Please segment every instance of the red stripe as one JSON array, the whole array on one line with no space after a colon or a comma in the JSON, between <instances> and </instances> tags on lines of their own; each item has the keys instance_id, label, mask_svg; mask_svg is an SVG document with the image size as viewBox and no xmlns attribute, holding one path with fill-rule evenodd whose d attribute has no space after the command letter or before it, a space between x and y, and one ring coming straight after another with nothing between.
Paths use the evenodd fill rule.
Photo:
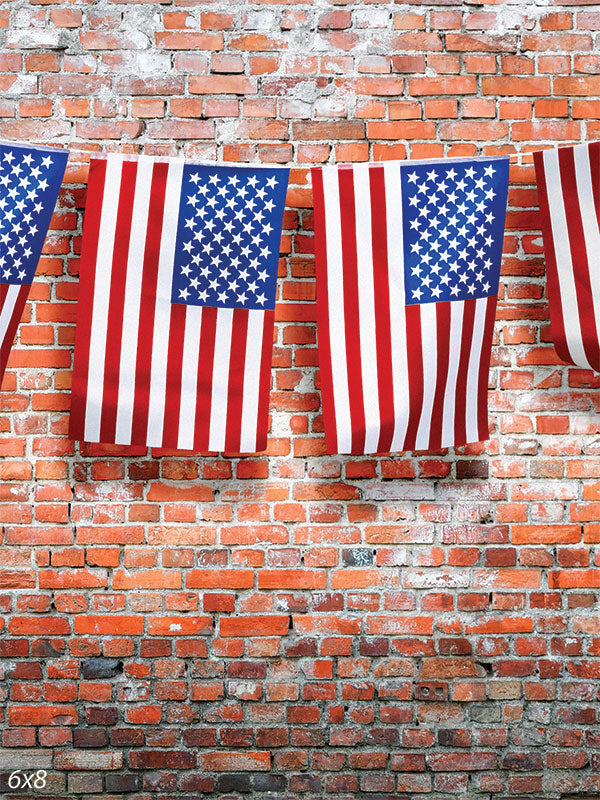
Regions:
<instances>
[{"instance_id":1,"label":"red stripe","mask_svg":"<svg viewBox=\"0 0 600 800\"><path fill-rule=\"evenodd\" d=\"M337 453L337 432L333 386L329 321L330 314L327 275L327 238L322 167L311 169L314 202L315 256L317 297L316 301L319 371L319 378L322 401L322 411L327 453Z\"/></svg>"},{"instance_id":2,"label":"red stripe","mask_svg":"<svg viewBox=\"0 0 600 800\"><path fill-rule=\"evenodd\" d=\"M217 317L219 312L218 308L204 307L202 311L197 380L197 392L194 435L194 449L202 453L209 453L209 445L212 385L215 345Z\"/></svg>"},{"instance_id":3,"label":"red stripe","mask_svg":"<svg viewBox=\"0 0 600 800\"><path fill-rule=\"evenodd\" d=\"M215 334L217 327L217 316L220 309L204 307L202 311L202 321L200 327L200 344L198 348L198 371L196 381L196 411L194 425L194 450L201 453L209 453L208 444L210 432L210 404L212 392L212 376L215 357Z\"/></svg>"},{"instance_id":4,"label":"red stripe","mask_svg":"<svg viewBox=\"0 0 600 800\"><path fill-rule=\"evenodd\" d=\"M374 284L375 288L374 300L376 347L380 431L377 452L386 452L390 450L395 428L395 414L393 386L390 310L389 273L387 242L387 212L385 186L385 174L383 165L376 164L369 167L372 240L372 249Z\"/></svg>"},{"instance_id":5,"label":"red stripe","mask_svg":"<svg viewBox=\"0 0 600 800\"><path fill-rule=\"evenodd\" d=\"M566 339L554 243L548 197L548 189L555 192L562 191L560 186L547 187L547 185L542 151L535 151L534 157L540 214L540 218L546 266L546 288L549 304L553 342L557 353L562 360L570 363L574 363L569 351Z\"/></svg>"},{"instance_id":6,"label":"red stripe","mask_svg":"<svg viewBox=\"0 0 600 800\"><path fill-rule=\"evenodd\" d=\"M10 327L14 313L14 305L10 312L11 316L3 339L0 345L0 384L1 384L10 352L14 339L14 331L12 337L10 331ZM9 284L0 284L0 313L4 308L9 287Z\"/></svg>"},{"instance_id":7,"label":"red stripe","mask_svg":"<svg viewBox=\"0 0 600 800\"><path fill-rule=\"evenodd\" d=\"M416 440L423 401L424 389L421 330L420 305L405 305L405 312L407 343L407 357L408 385L407 389L409 400L409 415L404 443L402 447L402 451L415 450Z\"/></svg>"},{"instance_id":8,"label":"red stripe","mask_svg":"<svg viewBox=\"0 0 600 800\"><path fill-rule=\"evenodd\" d=\"M591 175L592 189L594 200L594 205L596 216L599 225L600 227L600 142L594 142L587 145L588 149Z\"/></svg>"},{"instance_id":9,"label":"red stripe","mask_svg":"<svg viewBox=\"0 0 600 800\"><path fill-rule=\"evenodd\" d=\"M489 380L489 372L494 326L497 297L493 296L487 298L484 328L479 361L479 369L477 395L478 435L478 441L483 441L489 438L488 410Z\"/></svg>"},{"instance_id":10,"label":"red stripe","mask_svg":"<svg viewBox=\"0 0 600 800\"><path fill-rule=\"evenodd\" d=\"M4 336L0 345L0 385L2 381L20 320L22 316L30 289L30 284L26 284L21 286L14 299L10 317ZM2 311L6 302L7 293L10 286L3 283L0 287L0 311Z\"/></svg>"},{"instance_id":11,"label":"red stripe","mask_svg":"<svg viewBox=\"0 0 600 800\"><path fill-rule=\"evenodd\" d=\"M115 232L115 244L113 255L107 327L107 337L105 353L104 382L100 434L100 442L115 442L120 368L120 361L123 327L123 317L129 246L137 170L137 161L130 160L123 162Z\"/></svg>"},{"instance_id":12,"label":"red stripe","mask_svg":"<svg viewBox=\"0 0 600 800\"><path fill-rule=\"evenodd\" d=\"M467 443L466 423L467 402L467 381L471 344L473 336L476 302L472 297L464 301L461 334L461 343L455 397L454 420L454 447Z\"/></svg>"},{"instance_id":13,"label":"red stripe","mask_svg":"<svg viewBox=\"0 0 600 800\"><path fill-rule=\"evenodd\" d=\"M230 453L236 453L240 451L241 426L243 402L244 376L244 370L247 344L248 324L248 311L244 309L235 309L233 312L231 338L231 344L228 379L227 410L224 451Z\"/></svg>"},{"instance_id":14,"label":"red stripe","mask_svg":"<svg viewBox=\"0 0 600 800\"><path fill-rule=\"evenodd\" d=\"M85 413L89 364L92 315L99 233L106 171L106 159L92 159L90 163L80 265L75 343L69 428L69 438L83 440L85 428Z\"/></svg>"},{"instance_id":15,"label":"red stripe","mask_svg":"<svg viewBox=\"0 0 600 800\"><path fill-rule=\"evenodd\" d=\"M590 269L578 193L573 148L560 148L558 152L560 175L565 202L566 218L573 268L579 318L583 347L588 361L594 370L600 371L600 350L594 312L594 299L590 279ZM592 254L597 257L598 253Z\"/></svg>"},{"instance_id":16,"label":"red stripe","mask_svg":"<svg viewBox=\"0 0 600 800\"><path fill-rule=\"evenodd\" d=\"M135 382L132 427L130 443L143 445L147 443L151 366L156 295L166 187L169 163L154 162L148 213L148 218L143 265L138 336L136 353Z\"/></svg>"},{"instance_id":17,"label":"red stripe","mask_svg":"<svg viewBox=\"0 0 600 800\"><path fill-rule=\"evenodd\" d=\"M344 281L343 292L348 384L351 425L351 452L357 454L364 453L366 430L363 396L360 339L356 229L356 215L353 173L353 168L343 168L338 171L341 220L341 238Z\"/></svg>"},{"instance_id":18,"label":"red stripe","mask_svg":"<svg viewBox=\"0 0 600 800\"><path fill-rule=\"evenodd\" d=\"M451 320L451 301L436 303L436 373L435 388L431 419L429 439L429 449L434 450L440 449L442 440L444 401L449 365L450 343L449 335Z\"/></svg>"},{"instance_id":19,"label":"red stripe","mask_svg":"<svg viewBox=\"0 0 600 800\"><path fill-rule=\"evenodd\" d=\"M161 447L177 450L181 397L182 372L185 326L187 306L180 304L172 304L168 337L168 344L165 389L165 402L162 441Z\"/></svg>"},{"instance_id":20,"label":"red stripe","mask_svg":"<svg viewBox=\"0 0 600 800\"><path fill-rule=\"evenodd\" d=\"M264 451L267 447L267 440L269 420L269 401L271 381L271 369L273 349L274 327L274 310L266 310L264 316L259 385L259 393L257 418L256 451Z\"/></svg>"}]
</instances>

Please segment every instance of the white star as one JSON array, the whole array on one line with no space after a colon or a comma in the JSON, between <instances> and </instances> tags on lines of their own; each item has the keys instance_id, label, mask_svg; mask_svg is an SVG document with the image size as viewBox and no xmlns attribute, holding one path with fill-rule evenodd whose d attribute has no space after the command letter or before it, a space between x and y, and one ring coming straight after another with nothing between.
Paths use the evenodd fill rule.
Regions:
<instances>
[{"instance_id":1,"label":"white star","mask_svg":"<svg viewBox=\"0 0 600 800\"><path fill-rule=\"evenodd\" d=\"M263 280L261 281L266 281L266 280L268 276L268 272L265 270L258 272L258 279Z\"/></svg>"},{"instance_id":2,"label":"white star","mask_svg":"<svg viewBox=\"0 0 600 800\"><path fill-rule=\"evenodd\" d=\"M486 176L491 177L495 172L491 164L484 168L484 172Z\"/></svg>"},{"instance_id":3,"label":"white star","mask_svg":"<svg viewBox=\"0 0 600 800\"><path fill-rule=\"evenodd\" d=\"M471 165L470 167L466 169L465 174L467 178L473 179L475 174L475 170Z\"/></svg>"},{"instance_id":4,"label":"white star","mask_svg":"<svg viewBox=\"0 0 600 800\"><path fill-rule=\"evenodd\" d=\"M218 301L224 304L227 300L227 292L228 291L224 290L222 292L218 293Z\"/></svg>"},{"instance_id":5,"label":"white star","mask_svg":"<svg viewBox=\"0 0 600 800\"><path fill-rule=\"evenodd\" d=\"M180 298L182 298L185 300L187 300L189 295L189 291L187 288L183 288L185 289L180 290L179 294Z\"/></svg>"},{"instance_id":6,"label":"white star","mask_svg":"<svg viewBox=\"0 0 600 800\"><path fill-rule=\"evenodd\" d=\"M418 288L412 291L413 297L414 298L418 300L420 300L423 294L422 289Z\"/></svg>"},{"instance_id":7,"label":"white star","mask_svg":"<svg viewBox=\"0 0 600 800\"><path fill-rule=\"evenodd\" d=\"M274 176L273 176L268 179L267 178L266 185L270 188L274 188L277 184L277 182Z\"/></svg>"},{"instance_id":8,"label":"white star","mask_svg":"<svg viewBox=\"0 0 600 800\"><path fill-rule=\"evenodd\" d=\"M48 156L43 159L42 160L41 164L43 167L47 167L51 165L53 162L50 156Z\"/></svg>"},{"instance_id":9,"label":"white star","mask_svg":"<svg viewBox=\"0 0 600 800\"><path fill-rule=\"evenodd\" d=\"M417 172L413 172L408 175L408 182L411 183L415 184L418 178Z\"/></svg>"},{"instance_id":10,"label":"white star","mask_svg":"<svg viewBox=\"0 0 600 800\"><path fill-rule=\"evenodd\" d=\"M261 304L262 305L266 302L266 298L264 294L257 295L256 302Z\"/></svg>"},{"instance_id":11,"label":"white star","mask_svg":"<svg viewBox=\"0 0 600 800\"><path fill-rule=\"evenodd\" d=\"M241 293L237 295L237 300L238 302L243 304L246 303L247 299L246 295L245 293Z\"/></svg>"}]
</instances>

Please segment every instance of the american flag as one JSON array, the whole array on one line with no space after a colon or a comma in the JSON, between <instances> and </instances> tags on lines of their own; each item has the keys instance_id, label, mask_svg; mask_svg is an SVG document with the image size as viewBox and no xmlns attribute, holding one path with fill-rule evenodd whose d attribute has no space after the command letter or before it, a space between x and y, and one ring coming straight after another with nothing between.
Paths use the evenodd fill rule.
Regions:
<instances>
[{"instance_id":1,"label":"american flag","mask_svg":"<svg viewBox=\"0 0 600 800\"><path fill-rule=\"evenodd\" d=\"M44 147L38 147L17 143L0 143L0 382L3 377L14 338L36 270L61 185L68 157L68 151Z\"/></svg>"},{"instance_id":2,"label":"american flag","mask_svg":"<svg viewBox=\"0 0 600 800\"><path fill-rule=\"evenodd\" d=\"M198 451L255 452L266 448L276 282L282 221L289 170L281 168L197 164L174 158L134 157L112 154L91 159L83 238L69 437L90 442L138 445Z\"/></svg>"},{"instance_id":3,"label":"american flag","mask_svg":"<svg viewBox=\"0 0 600 800\"><path fill-rule=\"evenodd\" d=\"M566 362L600 372L600 142L534 152L534 158L546 267L552 336L557 354Z\"/></svg>"},{"instance_id":4,"label":"american flag","mask_svg":"<svg viewBox=\"0 0 600 800\"><path fill-rule=\"evenodd\" d=\"M508 158L485 158L401 163L395 162L318 167L312 170L315 210L318 346L326 446L329 453L366 453L435 449L488 439L487 402L488 372L502 248L508 184Z\"/></svg>"}]
</instances>

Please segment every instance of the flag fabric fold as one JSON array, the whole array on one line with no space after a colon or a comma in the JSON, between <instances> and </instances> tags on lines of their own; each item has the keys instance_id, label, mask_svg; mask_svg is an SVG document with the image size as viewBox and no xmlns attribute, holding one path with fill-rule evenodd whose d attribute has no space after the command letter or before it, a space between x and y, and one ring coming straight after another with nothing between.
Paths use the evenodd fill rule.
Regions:
<instances>
[{"instance_id":1,"label":"flag fabric fold","mask_svg":"<svg viewBox=\"0 0 600 800\"><path fill-rule=\"evenodd\" d=\"M432 450L484 440L489 436L487 414L488 374L499 278L508 187L508 157L414 162L391 162L317 167L312 169L315 216L315 245L317 276L317 322L320 375L326 446L329 453L375 453L412 450Z\"/></svg>"},{"instance_id":2,"label":"flag fabric fold","mask_svg":"<svg viewBox=\"0 0 600 800\"><path fill-rule=\"evenodd\" d=\"M70 438L86 441L210 452L257 452L266 448L276 283L282 220L289 170L277 167L198 164L175 159L110 155L91 159L85 217L77 317L70 426Z\"/></svg>"},{"instance_id":3,"label":"flag fabric fold","mask_svg":"<svg viewBox=\"0 0 600 800\"><path fill-rule=\"evenodd\" d=\"M568 147L555 148L534 152L534 158L545 259L552 339L558 355L566 362L600 372L600 141Z\"/></svg>"},{"instance_id":4,"label":"flag fabric fold","mask_svg":"<svg viewBox=\"0 0 600 800\"><path fill-rule=\"evenodd\" d=\"M0 142L0 383L3 377L12 346L41 254L66 167L69 151L14 142Z\"/></svg>"}]
</instances>

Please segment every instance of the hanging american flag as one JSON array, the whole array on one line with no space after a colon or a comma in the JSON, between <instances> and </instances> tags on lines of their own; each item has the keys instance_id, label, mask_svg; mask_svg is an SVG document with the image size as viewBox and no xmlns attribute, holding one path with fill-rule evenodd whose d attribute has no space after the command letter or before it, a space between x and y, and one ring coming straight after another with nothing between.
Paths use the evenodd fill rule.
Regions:
<instances>
[{"instance_id":1,"label":"hanging american flag","mask_svg":"<svg viewBox=\"0 0 600 800\"><path fill-rule=\"evenodd\" d=\"M282 220L289 170L281 168L193 164L179 159L111 155L91 159L82 250L69 437L90 442L151 446L199 451L255 452L266 447L276 284Z\"/></svg>"},{"instance_id":2,"label":"hanging american flag","mask_svg":"<svg viewBox=\"0 0 600 800\"><path fill-rule=\"evenodd\" d=\"M44 147L36 147L18 143L0 143L0 383L4 374L10 352L36 270L64 174L68 157L68 151Z\"/></svg>"},{"instance_id":3,"label":"hanging american flag","mask_svg":"<svg viewBox=\"0 0 600 800\"><path fill-rule=\"evenodd\" d=\"M331 453L362 453L435 449L488 439L487 402L488 369L499 278L508 185L508 157L420 162L363 164L313 168L317 278L317 326L323 412L327 450Z\"/></svg>"},{"instance_id":4,"label":"hanging american flag","mask_svg":"<svg viewBox=\"0 0 600 800\"><path fill-rule=\"evenodd\" d=\"M600 372L600 142L535 152L534 157L545 258L552 336L557 354L567 362Z\"/></svg>"}]
</instances>

